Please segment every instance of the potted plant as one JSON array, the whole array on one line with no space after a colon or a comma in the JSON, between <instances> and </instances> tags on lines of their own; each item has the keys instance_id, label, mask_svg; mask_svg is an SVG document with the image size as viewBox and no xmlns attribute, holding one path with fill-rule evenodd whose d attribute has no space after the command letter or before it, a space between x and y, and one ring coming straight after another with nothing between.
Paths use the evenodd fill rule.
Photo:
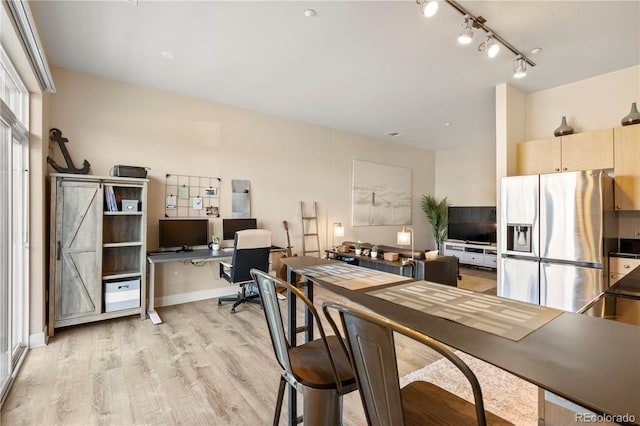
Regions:
<instances>
[{"instance_id":1,"label":"potted plant","mask_svg":"<svg viewBox=\"0 0 640 426\"><path fill-rule=\"evenodd\" d=\"M371 253L370 251L371 258L377 258L377 255L378 247L374 245L374 246L371 247Z\"/></svg>"},{"instance_id":2,"label":"potted plant","mask_svg":"<svg viewBox=\"0 0 640 426\"><path fill-rule=\"evenodd\" d=\"M446 197L439 201L434 197L430 195L423 195L422 202L422 208L426 215L428 220L432 227L433 236L436 244L436 248L440 253L442 245L447 236L448 214L448 207L449 205Z\"/></svg>"},{"instance_id":3,"label":"potted plant","mask_svg":"<svg viewBox=\"0 0 640 426\"><path fill-rule=\"evenodd\" d=\"M359 256L360 254L361 256L361 247L359 243L355 243L354 246L355 251L355 255Z\"/></svg>"},{"instance_id":4,"label":"potted plant","mask_svg":"<svg viewBox=\"0 0 640 426\"><path fill-rule=\"evenodd\" d=\"M213 235L212 238L212 240L209 246L210 246L210 249L214 251L218 251L220 248L220 240L219 236L215 235Z\"/></svg>"}]
</instances>

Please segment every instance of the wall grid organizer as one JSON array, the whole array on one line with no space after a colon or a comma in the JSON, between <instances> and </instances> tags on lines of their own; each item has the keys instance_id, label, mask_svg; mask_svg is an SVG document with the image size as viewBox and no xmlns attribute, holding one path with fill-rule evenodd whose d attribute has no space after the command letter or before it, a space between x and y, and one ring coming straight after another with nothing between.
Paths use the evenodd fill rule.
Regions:
<instances>
[{"instance_id":1,"label":"wall grid organizer","mask_svg":"<svg viewBox=\"0 0 640 426\"><path fill-rule=\"evenodd\" d=\"M165 174L166 183L165 188L165 217L187 218L190 217L208 217L215 218L220 217L220 187L221 179L216 177L209 177L169 174Z\"/></svg>"}]
</instances>

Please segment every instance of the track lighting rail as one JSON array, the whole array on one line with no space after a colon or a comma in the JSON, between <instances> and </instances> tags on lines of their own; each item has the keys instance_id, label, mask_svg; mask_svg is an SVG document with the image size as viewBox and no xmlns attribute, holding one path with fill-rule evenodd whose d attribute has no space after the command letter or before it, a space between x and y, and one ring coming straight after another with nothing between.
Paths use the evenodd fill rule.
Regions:
<instances>
[{"instance_id":1,"label":"track lighting rail","mask_svg":"<svg viewBox=\"0 0 640 426\"><path fill-rule=\"evenodd\" d=\"M460 13L469 17L472 22L472 26L475 28L479 28L483 30L487 33L493 33L493 38L499 42L517 56L519 56L528 64L532 67L537 65L525 55L508 42L493 30L485 25L486 19L481 16L475 16L455 1L451 0L444 0L446 2Z\"/></svg>"}]
</instances>

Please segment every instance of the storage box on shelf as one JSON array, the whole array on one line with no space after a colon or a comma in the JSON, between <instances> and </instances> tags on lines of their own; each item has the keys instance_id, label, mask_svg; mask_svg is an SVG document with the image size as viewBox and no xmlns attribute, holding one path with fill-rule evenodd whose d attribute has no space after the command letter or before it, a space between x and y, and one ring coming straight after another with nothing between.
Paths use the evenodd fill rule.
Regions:
<instances>
[{"instance_id":1,"label":"storage box on shelf","mask_svg":"<svg viewBox=\"0 0 640 426\"><path fill-rule=\"evenodd\" d=\"M55 328L139 313L145 319L146 247L146 209L147 179L107 177L67 174L51 174L51 232L48 335L53 336ZM135 204L136 208L126 208Z\"/></svg>"},{"instance_id":2,"label":"storage box on shelf","mask_svg":"<svg viewBox=\"0 0 640 426\"><path fill-rule=\"evenodd\" d=\"M469 243L454 241L444 241L444 254L447 256L454 256L458 258L460 263L497 269L497 249L495 245L486 245Z\"/></svg>"}]
</instances>

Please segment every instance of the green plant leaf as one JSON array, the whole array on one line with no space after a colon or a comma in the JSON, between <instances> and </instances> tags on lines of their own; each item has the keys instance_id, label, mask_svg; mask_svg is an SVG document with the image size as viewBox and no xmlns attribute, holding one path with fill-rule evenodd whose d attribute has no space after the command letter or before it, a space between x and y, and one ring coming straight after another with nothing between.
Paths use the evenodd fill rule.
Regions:
<instances>
[{"instance_id":1,"label":"green plant leaf","mask_svg":"<svg viewBox=\"0 0 640 426\"><path fill-rule=\"evenodd\" d=\"M426 215L429 222L432 226L433 230L433 236L437 246L438 251L447 236L448 214L448 206L447 197L445 197L439 201L434 197L430 195L423 195L422 200L422 208Z\"/></svg>"}]
</instances>

